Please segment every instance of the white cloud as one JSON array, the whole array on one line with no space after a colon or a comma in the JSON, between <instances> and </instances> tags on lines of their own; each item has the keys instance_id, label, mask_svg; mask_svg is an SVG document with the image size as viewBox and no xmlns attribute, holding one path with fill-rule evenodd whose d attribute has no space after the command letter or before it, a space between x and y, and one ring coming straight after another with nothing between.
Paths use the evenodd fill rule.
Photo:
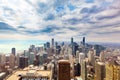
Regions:
<instances>
[{"instance_id":1,"label":"white cloud","mask_svg":"<svg viewBox=\"0 0 120 80\"><path fill-rule=\"evenodd\" d=\"M8 24L12 26L19 31L13 35L8 34L1 34L0 32L1 37L6 39L10 38L15 39L33 39L31 38L37 39L40 37L39 39L43 39L45 40L49 38L53 37L57 38L62 39L62 38L67 39L74 36L86 36L90 38L88 40L93 39L89 37L95 37L94 38L97 42L99 38L102 39L101 38L100 34L96 34L96 32L105 33L108 35L113 35L111 34L107 34L107 33L116 31L118 32L120 31L119 26L120 18L119 11L120 13L119 5L120 1L118 0L94 0L94 2L92 3L85 3L85 0L58 0L58 2L55 0L12 0L0 0L0 21L1 21ZM42 34L44 33L35 34L24 32L27 31L40 31L47 28L48 24L49 25L61 28L57 30L57 29L54 30L50 33L45 32L43 36ZM83 8L87 8L89 10L81 14L81 11ZM114 33L114 38L116 34L116 39L120 33L119 33ZM20 26L26 27L22 29L18 29L19 25ZM54 18L48 17L49 14L52 14ZM70 27L74 29L76 30L71 30L69 29ZM67 6L71 4L73 6L69 7ZM9 8L9 10L5 10L5 8ZM45 20L46 18L51 19L49 20ZM112 38L110 36L110 40L112 41ZM72 10L68 9L70 8L74 9ZM56 11L57 8L60 11ZM54 35L49 35L49 34L53 34ZM96 11L94 10L98 10L98 12ZM72 19L76 19L74 20L72 21ZM102 33L102 37L104 37ZM70 19L71 21L71 22L69 21ZM117 26L117 28L114 27ZM103 39L107 40L104 38L103 38ZM57 33L58 31L58 35ZM113 40L114 41L115 38Z\"/></svg>"}]
</instances>

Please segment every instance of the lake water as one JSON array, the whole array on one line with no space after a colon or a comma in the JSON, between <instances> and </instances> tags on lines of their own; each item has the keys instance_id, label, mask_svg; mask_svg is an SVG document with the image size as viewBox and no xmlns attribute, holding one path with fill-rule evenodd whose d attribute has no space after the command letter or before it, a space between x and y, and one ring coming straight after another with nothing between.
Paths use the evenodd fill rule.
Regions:
<instances>
[{"instance_id":1,"label":"lake water","mask_svg":"<svg viewBox=\"0 0 120 80\"><path fill-rule=\"evenodd\" d=\"M16 48L17 53L18 52L25 50L29 50L27 49L31 46L30 45L34 44L32 45L39 46L44 46L42 45L46 42L45 41L35 40L0 40L0 53L5 53L6 54L11 53L11 50L13 47Z\"/></svg>"}]
</instances>

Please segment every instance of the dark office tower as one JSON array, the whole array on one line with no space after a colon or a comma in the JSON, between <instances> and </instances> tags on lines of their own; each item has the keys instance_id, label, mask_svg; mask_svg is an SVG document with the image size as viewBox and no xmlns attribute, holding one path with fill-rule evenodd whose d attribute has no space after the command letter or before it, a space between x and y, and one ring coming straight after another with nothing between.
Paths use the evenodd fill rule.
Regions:
<instances>
[{"instance_id":1,"label":"dark office tower","mask_svg":"<svg viewBox=\"0 0 120 80\"><path fill-rule=\"evenodd\" d=\"M50 43L48 41L46 44L47 49L48 48L50 48Z\"/></svg>"},{"instance_id":2,"label":"dark office tower","mask_svg":"<svg viewBox=\"0 0 120 80\"><path fill-rule=\"evenodd\" d=\"M55 46L57 49L58 43L58 42L55 42Z\"/></svg>"},{"instance_id":3,"label":"dark office tower","mask_svg":"<svg viewBox=\"0 0 120 80\"><path fill-rule=\"evenodd\" d=\"M85 47L85 37L83 37L83 44Z\"/></svg>"},{"instance_id":4,"label":"dark office tower","mask_svg":"<svg viewBox=\"0 0 120 80\"><path fill-rule=\"evenodd\" d=\"M34 66L39 66L39 60L35 59L34 60Z\"/></svg>"},{"instance_id":5,"label":"dark office tower","mask_svg":"<svg viewBox=\"0 0 120 80\"><path fill-rule=\"evenodd\" d=\"M44 45L44 50L48 49L47 48L46 42Z\"/></svg>"},{"instance_id":6,"label":"dark office tower","mask_svg":"<svg viewBox=\"0 0 120 80\"><path fill-rule=\"evenodd\" d=\"M52 38L52 47L54 47L54 38Z\"/></svg>"},{"instance_id":7,"label":"dark office tower","mask_svg":"<svg viewBox=\"0 0 120 80\"><path fill-rule=\"evenodd\" d=\"M77 49L78 51L78 44L74 42L73 41L72 49L72 53L75 57L76 54Z\"/></svg>"},{"instance_id":8,"label":"dark office tower","mask_svg":"<svg viewBox=\"0 0 120 80\"><path fill-rule=\"evenodd\" d=\"M73 43L73 36L71 39L71 46Z\"/></svg>"},{"instance_id":9,"label":"dark office tower","mask_svg":"<svg viewBox=\"0 0 120 80\"><path fill-rule=\"evenodd\" d=\"M16 51L15 47L14 49L13 47L11 52L14 56L16 52Z\"/></svg>"},{"instance_id":10,"label":"dark office tower","mask_svg":"<svg viewBox=\"0 0 120 80\"><path fill-rule=\"evenodd\" d=\"M39 59L40 61L40 55L39 57L40 54L39 53L35 55L36 63L36 64L38 67L40 63ZM35 61L35 60L34 59L34 61Z\"/></svg>"},{"instance_id":11,"label":"dark office tower","mask_svg":"<svg viewBox=\"0 0 120 80\"><path fill-rule=\"evenodd\" d=\"M68 60L61 60L57 63L59 64L58 75L58 80L70 80L70 64Z\"/></svg>"},{"instance_id":12,"label":"dark office tower","mask_svg":"<svg viewBox=\"0 0 120 80\"><path fill-rule=\"evenodd\" d=\"M85 37L83 37L82 46L83 44L82 52L86 54L84 55L87 56L86 52L85 48L86 50L85 45Z\"/></svg>"},{"instance_id":13,"label":"dark office tower","mask_svg":"<svg viewBox=\"0 0 120 80\"><path fill-rule=\"evenodd\" d=\"M80 63L76 63L74 66L75 71L74 69L75 73L75 76L80 76L81 74L81 68Z\"/></svg>"},{"instance_id":14,"label":"dark office tower","mask_svg":"<svg viewBox=\"0 0 120 80\"><path fill-rule=\"evenodd\" d=\"M63 41L61 45L64 46L65 44Z\"/></svg>"},{"instance_id":15,"label":"dark office tower","mask_svg":"<svg viewBox=\"0 0 120 80\"><path fill-rule=\"evenodd\" d=\"M44 44L44 50L46 50L50 48L50 43L48 42Z\"/></svg>"},{"instance_id":16,"label":"dark office tower","mask_svg":"<svg viewBox=\"0 0 120 80\"><path fill-rule=\"evenodd\" d=\"M28 57L22 56L20 56L19 59L19 66L20 68L24 68L28 66Z\"/></svg>"},{"instance_id":17,"label":"dark office tower","mask_svg":"<svg viewBox=\"0 0 120 80\"><path fill-rule=\"evenodd\" d=\"M59 45L57 45L56 48L56 55L60 54L61 50L61 46Z\"/></svg>"},{"instance_id":18,"label":"dark office tower","mask_svg":"<svg viewBox=\"0 0 120 80\"><path fill-rule=\"evenodd\" d=\"M71 44L72 54L74 54L74 47L73 40L73 36L71 39Z\"/></svg>"},{"instance_id":19,"label":"dark office tower","mask_svg":"<svg viewBox=\"0 0 120 80\"><path fill-rule=\"evenodd\" d=\"M30 48L33 49L35 48L35 45L30 45Z\"/></svg>"}]
</instances>

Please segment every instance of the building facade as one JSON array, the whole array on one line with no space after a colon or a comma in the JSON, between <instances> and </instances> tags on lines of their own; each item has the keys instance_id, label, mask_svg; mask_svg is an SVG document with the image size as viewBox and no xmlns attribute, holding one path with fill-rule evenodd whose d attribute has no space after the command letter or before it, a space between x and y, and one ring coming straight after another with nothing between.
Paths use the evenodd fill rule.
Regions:
<instances>
[{"instance_id":1,"label":"building facade","mask_svg":"<svg viewBox=\"0 0 120 80\"><path fill-rule=\"evenodd\" d=\"M58 69L59 67L58 72L58 80L70 80L70 65L69 61L65 60L61 60L57 63L59 64L58 67L59 65Z\"/></svg>"}]
</instances>

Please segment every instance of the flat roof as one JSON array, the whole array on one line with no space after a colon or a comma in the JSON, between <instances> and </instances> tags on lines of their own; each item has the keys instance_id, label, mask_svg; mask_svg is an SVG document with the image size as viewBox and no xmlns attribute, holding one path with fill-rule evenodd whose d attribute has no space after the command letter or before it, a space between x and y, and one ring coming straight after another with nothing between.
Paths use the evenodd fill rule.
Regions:
<instances>
[{"instance_id":1,"label":"flat roof","mask_svg":"<svg viewBox=\"0 0 120 80\"><path fill-rule=\"evenodd\" d=\"M74 77L78 80L84 80L79 76Z\"/></svg>"},{"instance_id":2,"label":"flat roof","mask_svg":"<svg viewBox=\"0 0 120 80\"><path fill-rule=\"evenodd\" d=\"M3 72L1 74L0 72L0 77L6 74L7 73Z\"/></svg>"},{"instance_id":3,"label":"flat roof","mask_svg":"<svg viewBox=\"0 0 120 80\"><path fill-rule=\"evenodd\" d=\"M99 65L106 65L102 62L98 62Z\"/></svg>"},{"instance_id":4,"label":"flat roof","mask_svg":"<svg viewBox=\"0 0 120 80\"><path fill-rule=\"evenodd\" d=\"M17 75L26 75L26 72L27 74L29 70L19 70L15 71L12 75L8 76L5 80L19 80L20 78L21 77ZM42 76L47 76L51 79L52 74L51 71L52 70L37 70L36 72Z\"/></svg>"},{"instance_id":5,"label":"flat roof","mask_svg":"<svg viewBox=\"0 0 120 80\"><path fill-rule=\"evenodd\" d=\"M69 64L70 63L69 60L59 60L58 63L65 63Z\"/></svg>"}]
</instances>

